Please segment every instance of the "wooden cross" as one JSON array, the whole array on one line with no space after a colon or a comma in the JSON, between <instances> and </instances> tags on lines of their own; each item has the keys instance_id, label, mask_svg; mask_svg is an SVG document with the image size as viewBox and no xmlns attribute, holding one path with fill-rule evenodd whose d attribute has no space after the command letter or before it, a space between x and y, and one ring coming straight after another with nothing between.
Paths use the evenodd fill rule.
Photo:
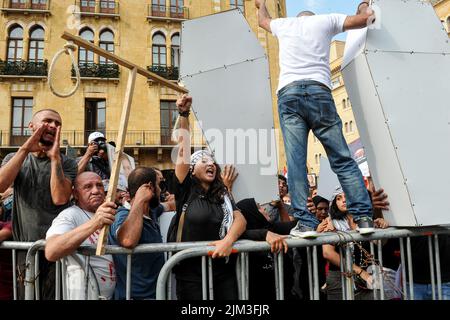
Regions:
<instances>
[{"instance_id":1,"label":"wooden cross","mask_svg":"<svg viewBox=\"0 0 450 320\"><path fill-rule=\"evenodd\" d=\"M62 38L99 55L124 67L129 69L129 74L125 97L119 126L118 141L115 142L117 146L115 150L114 161L109 182L108 191L106 197L106 201L110 202L114 202L120 170L120 159L122 159L130 112L137 74L139 74L169 88L181 93L188 93L188 90L153 73L126 60L95 45L90 42L64 31ZM104 255L106 240L109 230L109 226L103 226L97 245L96 255Z\"/></svg>"}]
</instances>

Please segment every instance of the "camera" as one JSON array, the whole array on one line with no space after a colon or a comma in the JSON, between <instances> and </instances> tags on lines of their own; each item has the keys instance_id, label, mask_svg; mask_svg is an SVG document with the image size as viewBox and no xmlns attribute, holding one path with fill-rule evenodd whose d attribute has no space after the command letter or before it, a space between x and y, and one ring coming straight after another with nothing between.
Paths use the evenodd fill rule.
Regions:
<instances>
[{"instance_id":1,"label":"camera","mask_svg":"<svg viewBox=\"0 0 450 320\"><path fill-rule=\"evenodd\" d=\"M102 140L98 140L100 141L94 141L92 142L98 146L98 151L103 150L106 154L107 152L107 142Z\"/></svg>"}]
</instances>

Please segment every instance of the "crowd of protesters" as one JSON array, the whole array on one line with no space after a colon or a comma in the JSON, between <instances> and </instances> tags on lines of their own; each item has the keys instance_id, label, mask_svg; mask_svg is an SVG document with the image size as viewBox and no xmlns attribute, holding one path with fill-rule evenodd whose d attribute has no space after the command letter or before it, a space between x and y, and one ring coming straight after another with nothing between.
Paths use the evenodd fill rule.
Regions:
<instances>
[{"instance_id":1,"label":"crowd of protesters","mask_svg":"<svg viewBox=\"0 0 450 320\"><path fill-rule=\"evenodd\" d=\"M55 262L62 259L66 265L67 299L126 299L127 257L121 254L86 257L76 252L81 245L97 245L102 227L109 226L108 240L110 244L132 249L141 244L161 244L163 237L158 220L164 212L175 211L167 236L168 242L209 241L212 246L214 297L220 300L238 300L238 285L236 275L236 256L231 254L234 241L241 239L268 242L271 252L250 253L249 296L250 300L275 299L274 261L271 253L284 252L285 295L287 299L309 299L308 267L305 248L288 248L287 237L319 236L325 232L350 232L354 230L373 232L373 228L388 228L381 212L390 206L383 189L368 191L342 137L342 125L335 112L326 75L320 73L326 59L313 68L322 78L310 80L286 79L289 67L281 54L282 75L278 92L281 124L288 158L289 180L281 174L278 178L279 199L262 205L253 199L235 199L232 189L238 173L233 166L220 167L206 149L191 154L190 139L180 136L172 194L168 193L162 172L158 168L138 167L131 171L131 163L127 161L125 178L119 179L115 201L107 202L106 197L111 173L106 138L100 131L89 135L86 153L78 159L71 159L60 153L60 137L63 120L56 110L44 109L35 113L29 125L32 134L17 151L4 157L0 171L1 210L0 215L0 242L7 240L31 242L46 238L45 252L39 252L39 287L41 299L55 299ZM352 270L348 275L355 280L355 299L371 300L380 288L371 264L370 241L341 245L323 245L318 251L318 270L322 299L342 300L341 250L352 254ZM359 7L356 16L332 15L315 16L312 12L301 12L297 18L271 20L263 0L254 0L258 9L260 26L279 37L281 51L308 51L290 43L295 32L310 31L318 38L317 57L329 51L329 41L335 34L351 29L364 27L363 20L368 17L365 0ZM342 185L337 187L331 199L310 193L304 165L306 145L302 138L311 129L324 144L332 166ZM131 261L131 299L156 299L156 280L165 261L163 253L133 254ZM173 270L176 281L176 295L179 300L202 300L202 271L199 257L180 262ZM402 299L400 285L396 279L400 269L399 249L394 240L383 242L385 293L386 299ZM430 298L429 263L420 256L426 254L426 237L412 240L415 273L414 286L422 299ZM0 299L12 299L12 273L10 259L0 250ZM450 236L440 236L440 254L442 262L442 287L444 299L450 296L449 254ZM192 98L185 95L177 100L180 128L189 132L189 120ZM24 300L24 283L26 267L25 251L18 251L18 297ZM329 106L325 118L315 119L322 113L314 108ZM292 110L303 103L308 110ZM301 101L304 95L313 97L309 102Z\"/></svg>"}]
</instances>

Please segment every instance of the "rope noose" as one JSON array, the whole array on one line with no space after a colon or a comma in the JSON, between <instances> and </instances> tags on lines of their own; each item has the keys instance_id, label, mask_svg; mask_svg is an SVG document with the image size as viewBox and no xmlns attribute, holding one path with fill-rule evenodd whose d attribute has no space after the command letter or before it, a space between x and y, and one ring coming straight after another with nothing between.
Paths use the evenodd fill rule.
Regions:
<instances>
[{"instance_id":1,"label":"rope noose","mask_svg":"<svg viewBox=\"0 0 450 320\"><path fill-rule=\"evenodd\" d=\"M79 87L81 78L79 68L75 59L73 52L75 52L77 48L74 44L69 42L70 43L65 44L63 49L57 52L52 61L50 66L48 78L48 82L51 92L55 95L61 98L66 98L72 96L76 92ZM55 65L58 59L63 53L70 55L71 60L76 76L76 83L74 88L70 92L66 93L61 93L57 92L53 86L53 81L52 77Z\"/></svg>"}]
</instances>

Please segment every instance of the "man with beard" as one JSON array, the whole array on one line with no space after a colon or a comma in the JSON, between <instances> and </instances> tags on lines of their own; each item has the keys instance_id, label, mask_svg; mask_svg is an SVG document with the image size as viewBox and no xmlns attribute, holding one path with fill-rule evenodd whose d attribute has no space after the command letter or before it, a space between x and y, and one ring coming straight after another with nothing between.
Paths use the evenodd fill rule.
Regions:
<instances>
[{"instance_id":1,"label":"man with beard","mask_svg":"<svg viewBox=\"0 0 450 320\"><path fill-rule=\"evenodd\" d=\"M113 259L111 255L93 256L88 261L85 256L74 253L82 245L97 245L100 232L104 225L112 225L117 205L112 202L105 202L106 196L101 178L98 174L91 172L84 172L75 178L73 194L76 204L62 211L53 221L51 226L47 232L47 241L45 251L46 258L50 261L56 261L64 257L67 266L66 275L67 300L84 300L109 299L113 297L116 281ZM86 283L85 278L86 262L94 274L89 281L88 290L85 290ZM96 289L98 284L98 294Z\"/></svg>"},{"instance_id":2,"label":"man with beard","mask_svg":"<svg viewBox=\"0 0 450 320\"><path fill-rule=\"evenodd\" d=\"M0 193L4 191L14 183L13 218L13 241L33 242L45 238L45 235L53 220L60 212L68 207L72 189L72 182L77 174L77 163L60 153L60 138L62 122L59 113L51 109L44 109L35 113L29 125L32 135L15 153L8 154L3 161L0 171ZM42 254L39 267L40 295L41 299L53 299L55 286L54 263L49 263ZM24 299L24 291L23 282L25 274L25 260L26 252L18 252L19 276L19 297Z\"/></svg>"},{"instance_id":3,"label":"man with beard","mask_svg":"<svg viewBox=\"0 0 450 320\"><path fill-rule=\"evenodd\" d=\"M155 243L162 243L162 238L159 226L156 221L151 218L151 210L157 208L160 202L160 197L159 178L154 169L143 167L139 167L132 171L128 178L128 186L131 199L131 209L129 210L123 207L119 208L116 214L116 218L110 229L109 238L109 243L113 245L119 245L126 248L131 249L135 248L138 244ZM156 295L156 284L159 273L164 263L164 257L163 253L146 253L133 255L131 263L131 298L136 300L149 299L155 299ZM127 259L126 255L114 255L114 260L116 268L117 282L115 293L115 299L122 300L126 298L126 273Z\"/></svg>"}]
</instances>

